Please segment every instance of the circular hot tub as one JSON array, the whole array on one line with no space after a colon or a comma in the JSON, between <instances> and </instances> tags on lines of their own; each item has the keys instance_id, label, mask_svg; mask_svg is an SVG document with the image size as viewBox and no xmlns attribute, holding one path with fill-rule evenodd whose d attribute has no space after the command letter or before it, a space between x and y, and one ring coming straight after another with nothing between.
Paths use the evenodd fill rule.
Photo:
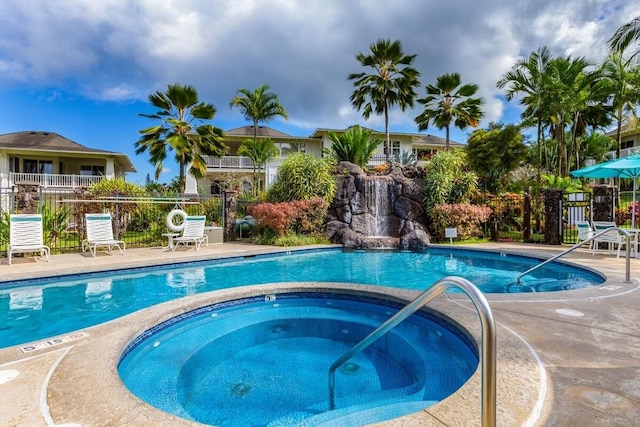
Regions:
<instances>
[{"instance_id":1,"label":"circular hot tub","mask_svg":"<svg viewBox=\"0 0 640 427\"><path fill-rule=\"evenodd\" d=\"M300 292L232 300L199 308L164 322L136 337L124 350L118 368L121 378L132 393L159 409L187 419L210 425L229 426L307 426L334 425L338 420L345 425L363 425L382 421L418 411L451 395L469 379L478 365L477 347L468 334L448 320L430 311L420 311L405 320L366 349L352 357L335 371L335 407L330 410L328 368L340 357L398 311L400 305L383 299L326 293Z\"/></svg>"}]
</instances>

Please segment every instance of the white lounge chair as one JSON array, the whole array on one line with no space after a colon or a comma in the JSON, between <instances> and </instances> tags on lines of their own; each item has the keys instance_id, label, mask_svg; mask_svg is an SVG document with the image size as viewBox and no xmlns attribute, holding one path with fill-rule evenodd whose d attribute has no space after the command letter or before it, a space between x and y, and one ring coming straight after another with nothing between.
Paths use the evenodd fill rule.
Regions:
<instances>
[{"instance_id":1,"label":"white lounge chair","mask_svg":"<svg viewBox=\"0 0 640 427\"><path fill-rule=\"evenodd\" d=\"M617 257L620 257L621 249L627 244L627 238L621 232L616 229L614 229L594 239L594 243L592 253L597 254L599 243L607 243L609 255L616 250L616 244L617 246ZM601 222L593 221L594 229L594 233L596 234L612 227L616 227L615 222ZM636 234L630 234L629 239L629 243L634 251L637 247L636 240L635 242Z\"/></svg>"},{"instance_id":2,"label":"white lounge chair","mask_svg":"<svg viewBox=\"0 0 640 427\"><path fill-rule=\"evenodd\" d=\"M577 239L577 243L580 243L589 239L593 237L595 233L591 225L588 221L575 221L574 223L576 226L578 232ZM593 245L593 241L589 241L589 249L591 249Z\"/></svg>"},{"instance_id":3,"label":"white lounge chair","mask_svg":"<svg viewBox=\"0 0 640 427\"><path fill-rule=\"evenodd\" d=\"M109 253L113 247L117 247L123 256L125 253L125 241L114 239L113 234L113 229L110 214L85 214L86 238L82 243L82 251L85 252L88 248L94 258L96 255L97 247L107 247Z\"/></svg>"},{"instance_id":4,"label":"white lounge chair","mask_svg":"<svg viewBox=\"0 0 640 427\"><path fill-rule=\"evenodd\" d=\"M47 262L50 260L50 248L43 243L43 228L42 215L38 214L12 214L10 217L10 239L7 251L8 263L11 264L12 257L12 253L40 252L40 256L45 256Z\"/></svg>"},{"instance_id":5,"label":"white lounge chair","mask_svg":"<svg viewBox=\"0 0 640 427\"><path fill-rule=\"evenodd\" d=\"M185 219L185 225L181 236L173 238L171 250L175 250L180 243L187 245L193 243L195 246L195 250L198 251L202 243L208 246L208 236L204 234L204 229L206 220L206 216L187 216Z\"/></svg>"}]
</instances>

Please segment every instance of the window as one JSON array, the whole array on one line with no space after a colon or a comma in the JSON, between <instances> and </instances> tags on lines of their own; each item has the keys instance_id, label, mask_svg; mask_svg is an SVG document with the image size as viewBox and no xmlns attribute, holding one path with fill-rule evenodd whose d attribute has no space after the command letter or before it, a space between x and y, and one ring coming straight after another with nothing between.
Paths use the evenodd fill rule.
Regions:
<instances>
[{"instance_id":1,"label":"window","mask_svg":"<svg viewBox=\"0 0 640 427\"><path fill-rule=\"evenodd\" d=\"M213 195L221 195L223 192L224 186L223 182L216 180L211 182L210 190L210 194Z\"/></svg>"},{"instance_id":2,"label":"window","mask_svg":"<svg viewBox=\"0 0 640 427\"><path fill-rule=\"evenodd\" d=\"M625 141L621 142L621 150L632 148L634 145L634 141L632 140L627 140L629 141Z\"/></svg>"},{"instance_id":3,"label":"window","mask_svg":"<svg viewBox=\"0 0 640 427\"><path fill-rule=\"evenodd\" d=\"M104 176L105 174L105 170L104 166L88 165L82 165L80 171L80 175L83 176Z\"/></svg>"},{"instance_id":4,"label":"window","mask_svg":"<svg viewBox=\"0 0 640 427\"><path fill-rule=\"evenodd\" d=\"M285 157L291 154L300 152L302 153L306 153L306 143L275 143L280 157Z\"/></svg>"},{"instance_id":5,"label":"window","mask_svg":"<svg viewBox=\"0 0 640 427\"><path fill-rule=\"evenodd\" d=\"M390 141L391 151L391 156L400 155L400 141ZM386 146L386 142L383 142L384 146L384 151L383 149L385 156L387 153Z\"/></svg>"},{"instance_id":6,"label":"window","mask_svg":"<svg viewBox=\"0 0 640 427\"><path fill-rule=\"evenodd\" d=\"M28 173L51 174L53 173L53 165L52 161L48 160L24 159L23 164L23 169L24 173Z\"/></svg>"}]
</instances>

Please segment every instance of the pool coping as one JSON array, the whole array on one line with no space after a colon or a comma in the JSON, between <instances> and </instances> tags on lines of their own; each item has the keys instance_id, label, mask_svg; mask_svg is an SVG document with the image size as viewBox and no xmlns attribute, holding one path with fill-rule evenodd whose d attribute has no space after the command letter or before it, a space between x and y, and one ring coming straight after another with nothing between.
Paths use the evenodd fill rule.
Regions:
<instances>
[{"instance_id":1,"label":"pool coping","mask_svg":"<svg viewBox=\"0 0 640 427\"><path fill-rule=\"evenodd\" d=\"M21 354L16 346L0 351L0 369L18 368L21 373L18 378L0 386L2 391L12 389L0 399L8 403L13 393L40 390L31 410L8 404L2 407L13 408L0 417L0 421L9 420L8 424L20 424L19 420L37 420L46 424L91 425L200 425L181 420L150 407L130 394L117 377L116 363L125 344L138 333L184 310L230 295L263 293L276 287L284 289L319 288L317 283L302 284L296 283L235 288L198 295L164 303L85 330L86 336L30 355ZM549 365L548 349L529 331L516 330L523 326L512 318L517 309L532 309L531 302L535 302L535 310L547 312L560 304L565 304L577 310L599 301L638 300L637 270L630 284L622 280L621 261L614 257L590 256L581 253L569 260L577 265L592 266L597 262L602 265L597 269L609 277L603 285L580 290L533 294L519 294L515 300L513 295L488 294L487 298L495 312L499 327L498 364L498 425L545 425L559 416L555 411L558 404L558 385L550 378ZM427 425L479 425L480 406L479 371L454 395L424 411L378 424L386 426ZM441 305L446 306L445 314L463 325L477 338L480 331L477 319L464 295L447 295L434 301L437 311ZM539 256L547 257L561 248L503 246L490 247L520 254L539 252ZM384 288L391 298L409 299L418 292ZM368 288L350 284L322 284L328 287L339 287L350 292L369 292ZM575 414L573 419L594 420L587 412L581 415ZM44 377L45 381L41 387L36 383ZM567 319L551 319L557 323ZM270 248L267 252L283 250ZM255 252L265 253L256 247ZM456 316L449 316L451 309ZM574 399L579 406L581 399Z\"/></svg>"}]
</instances>

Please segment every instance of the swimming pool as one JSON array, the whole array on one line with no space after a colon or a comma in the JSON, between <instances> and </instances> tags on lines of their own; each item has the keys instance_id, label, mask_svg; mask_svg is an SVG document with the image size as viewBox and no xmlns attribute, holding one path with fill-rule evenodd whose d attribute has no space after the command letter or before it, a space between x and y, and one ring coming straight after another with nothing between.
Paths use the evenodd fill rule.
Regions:
<instances>
[{"instance_id":1,"label":"swimming pool","mask_svg":"<svg viewBox=\"0 0 640 427\"><path fill-rule=\"evenodd\" d=\"M477 347L468 336L445 319L429 311L422 311L409 317L364 351L356 355L336 371L335 384L336 407L329 411L328 366L401 308L400 304L378 298L312 292L245 298L202 307L159 324L135 339L124 351L117 369L124 383L133 393L153 406L186 419L217 426L305 426L364 425L419 411L451 395L471 377L478 364Z\"/></svg>"},{"instance_id":2,"label":"swimming pool","mask_svg":"<svg viewBox=\"0 0 640 427\"><path fill-rule=\"evenodd\" d=\"M189 295L225 288L264 283L306 281L341 282L388 286L422 291L444 276L457 275L470 280L484 292L530 291L546 291L575 289L590 286L604 282L604 277L591 271L560 263L549 263L523 279L523 286L514 286L517 276L541 260L533 258L467 249L431 248L424 252L363 251L344 252L340 249L307 250L250 257L241 257L101 273L3 283L0 288L0 348L51 337L95 325L159 303Z\"/></svg>"}]
</instances>

